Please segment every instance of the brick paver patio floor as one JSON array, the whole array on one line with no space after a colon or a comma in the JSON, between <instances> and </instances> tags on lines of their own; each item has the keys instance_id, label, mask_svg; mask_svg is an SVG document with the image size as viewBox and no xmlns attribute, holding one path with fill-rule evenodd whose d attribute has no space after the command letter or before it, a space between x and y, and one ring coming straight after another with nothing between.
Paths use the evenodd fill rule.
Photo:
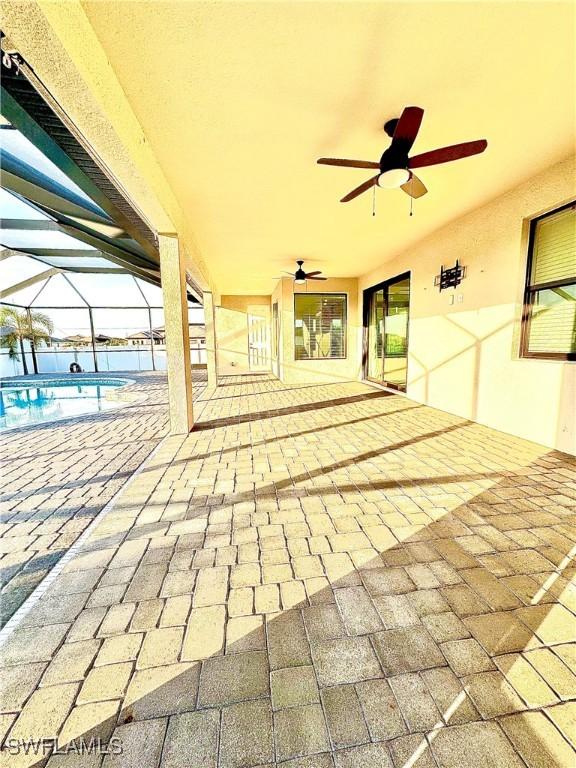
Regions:
<instances>
[{"instance_id":1,"label":"brick paver patio floor","mask_svg":"<svg viewBox=\"0 0 576 768\"><path fill-rule=\"evenodd\" d=\"M0 495L0 627L8 620L158 443L166 433L168 420L165 374L111 374L111 378L131 378L134 383L118 391L115 397L124 407L118 410L32 426L0 433L0 474L3 480ZM200 393L205 385L205 372L195 371L196 393ZM28 382L50 378L71 378L67 376L40 375L27 377ZM82 378L101 378L107 374L83 374Z\"/></svg>"},{"instance_id":2,"label":"brick paver patio floor","mask_svg":"<svg viewBox=\"0 0 576 768\"><path fill-rule=\"evenodd\" d=\"M1 717L5 762L12 766L135 768L244 768L275 765L285 768L574 767L576 760L576 600L572 559L576 550L576 460L357 382L292 388L264 375L224 379L204 408L195 430L185 438L167 437L137 480L125 487L115 505L1 649ZM99 736L111 755L53 755L46 760L8 752L18 740L58 737L61 747Z\"/></svg>"}]
</instances>

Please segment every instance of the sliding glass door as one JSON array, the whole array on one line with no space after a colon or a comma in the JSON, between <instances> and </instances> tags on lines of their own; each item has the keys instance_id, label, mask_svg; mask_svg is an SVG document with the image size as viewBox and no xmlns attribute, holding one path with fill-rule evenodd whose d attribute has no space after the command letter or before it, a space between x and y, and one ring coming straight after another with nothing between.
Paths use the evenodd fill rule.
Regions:
<instances>
[{"instance_id":1,"label":"sliding glass door","mask_svg":"<svg viewBox=\"0 0 576 768\"><path fill-rule=\"evenodd\" d=\"M364 374L366 378L402 391L406 390L407 376L408 326L410 287L410 274L405 274L364 291L364 313L366 333L366 350Z\"/></svg>"},{"instance_id":2,"label":"sliding glass door","mask_svg":"<svg viewBox=\"0 0 576 768\"><path fill-rule=\"evenodd\" d=\"M368 349L366 377L376 381L382 381L383 377L383 357L384 335L384 289L378 289L371 293L369 307L368 334Z\"/></svg>"}]
</instances>

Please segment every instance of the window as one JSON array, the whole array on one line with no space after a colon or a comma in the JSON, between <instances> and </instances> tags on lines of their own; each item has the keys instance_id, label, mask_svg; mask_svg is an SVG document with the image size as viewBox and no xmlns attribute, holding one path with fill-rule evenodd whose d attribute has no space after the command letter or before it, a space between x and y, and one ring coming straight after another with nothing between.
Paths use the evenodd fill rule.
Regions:
<instances>
[{"instance_id":1,"label":"window","mask_svg":"<svg viewBox=\"0 0 576 768\"><path fill-rule=\"evenodd\" d=\"M526 357L546 358L565 360L576 360L576 202L531 221L530 239L523 321L521 354Z\"/></svg>"},{"instance_id":2,"label":"window","mask_svg":"<svg viewBox=\"0 0 576 768\"><path fill-rule=\"evenodd\" d=\"M318 359L337 359L346 357L346 306L347 298L345 294L294 294L295 326L294 330L295 360Z\"/></svg>"}]
</instances>

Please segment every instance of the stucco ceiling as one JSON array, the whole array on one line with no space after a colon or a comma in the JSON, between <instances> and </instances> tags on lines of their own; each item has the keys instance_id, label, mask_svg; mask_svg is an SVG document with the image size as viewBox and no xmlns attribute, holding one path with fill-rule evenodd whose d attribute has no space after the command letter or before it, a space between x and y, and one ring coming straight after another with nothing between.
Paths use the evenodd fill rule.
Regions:
<instances>
[{"instance_id":1,"label":"stucco ceiling","mask_svg":"<svg viewBox=\"0 0 576 768\"><path fill-rule=\"evenodd\" d=\"M84 3L85 10L176 196L191 221L203 254L221 293L269 293L281 269L291 269L295 258L305 258L305 266L338 278L363 274L439 227L569 155L574 150L575 104L574 5L570 3L484 2L437 3L283 2L124 2L97 0ZM409 198L398 190L376 192L377 216L371 217L371 193L343 205L338 198L369 176L370 171L316 166L316 158L325 155L377 160L388 142L381 125L410 104L424 107L425 117L413 154L448 144L486 137L490 145L484 155L420 171L430 193L415 203L415 215L409 218Z\"/></svg>"}]
</instances>

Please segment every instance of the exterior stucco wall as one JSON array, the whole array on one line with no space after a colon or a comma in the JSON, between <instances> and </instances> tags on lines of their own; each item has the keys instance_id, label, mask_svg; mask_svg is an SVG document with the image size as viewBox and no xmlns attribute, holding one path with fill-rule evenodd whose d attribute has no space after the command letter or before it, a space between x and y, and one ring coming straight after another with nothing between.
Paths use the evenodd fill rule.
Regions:
<instances>
[{"instance_id":1,"label":"exterior stucco wall","mask_svg":"<svg viewBox=\"0 0 576 768\"><path fill-rule=\"evenodd\" d=\"M547 360L523 359L519 357L520 324L527 257L529 219L560 206L576 197L576 172L573 158L554 166L485 206L452 223L359 280L359 308L364 289L409 270L411 274L408 379L407 395L413 399L501 430L576 454L576 363ZM457 259L467 267L467 275L459 287L441 292L433 284L441 266L452 266Z\"/></svg>"},{"instance_id":2,"label":"exterior stucco wall","mask_svg":"<svg viewBox=\"0 0 576 768\"><path fill-rule=\"evenodd\" d=\"M250 307L262 307L263 311L269 313L270 303L270 296L222 295L220 301L220 305L215 308L218 371L219 375L242 374L251 372L249 361L249 347L248 316Z\"/></svg>"},{"instance_id":3,"label":"exterior stucco wall","mask_svg":"<svg viewBox=\"0 0 576 768\"><path fill-rule=\"evenodd\" d=\"M282 278L279 293L275 292L274 296L281 294L279 309L281 316L281 379L287 383L319 383L345 381L358 378L360 371L360 353L361 319L358 302L358 282L356 278L331 279L321 282L308 282L308 292L321 293L345 293L347 297L347 324L346 355L345 359L295 360L294 347L294 293L307 292L298 290L301 286L296 286L291 278Z\"/></svg>"}]
</instances>

